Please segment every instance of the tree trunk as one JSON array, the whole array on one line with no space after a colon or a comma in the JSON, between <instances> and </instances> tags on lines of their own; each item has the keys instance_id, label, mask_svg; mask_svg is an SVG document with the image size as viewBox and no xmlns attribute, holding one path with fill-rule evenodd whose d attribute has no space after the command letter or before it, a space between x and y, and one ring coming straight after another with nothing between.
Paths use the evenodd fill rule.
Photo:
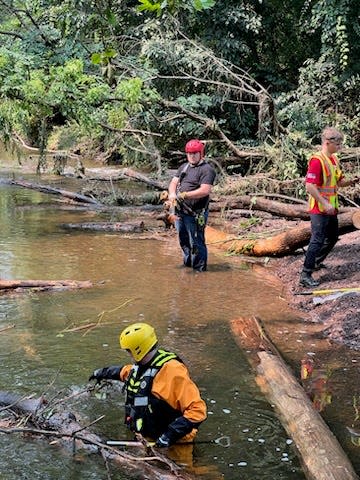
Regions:
<instances>
[{"instance_id":1,"label":"tree trunk","mask_svg":"<svg viewBox=\"0 0 360 480\"><path fill-rule=\"evenodd\" d=\"M217 247L230 253L247 255L259 257L264 256L281 256L291 254L296 250L307 245L311 235L311 226L309 222L302 224L302 225L292 228L272 237L257 239L238 239L234 236L217 230L207 225L205 232L207 244ZM348 212L338 215L339 221L339 227L340 233L345 233L354 229L353 220L352 220L354 213L352 209Z\"/></svg>"},{"instance_id":2,"label":"tree trunk","mask_svg":"<svg viewBox=\"0 0 360 480\"><path fill-rule=\"evenodd\" d=\"M96 200L92 198L83 195L68 191L47 186L36 184L29 182L21 180L10 180L9 184L31 189L39 191L44 193L60 195L66 198L72 199L82 203L94 204L99 205L100 203Z\"/></svg>"},{"instance_id":3,"label":"tree trunk","mask_svg":"<svg viewBox=\"0 0 360 480\"><path fill-rule=\"evenodd\" d=\"M46 290L61 289L72 289L89 288L93 286L93 283L89 281L62 280L47 281L42 280L0 280L0 290L20 289L25 288L29 288Z\"/></svg>"},{"instance_id":4,"label":"tree trunk","mask_svg":"<svg viewBox=\"0 0 360 480\"><path fill-rule=\"evenodd\" d=\"M356 229L360 229L360 209L357 209L354 213L352 219L354 225Z\"/></svg>"},{"instance_id":5,"label":"tree trunk","mask_svg":"<svg viewBox=\"0 0 360 480\"><path fill-rule=\"evenodd\" d=\"M71 224L64 224L63 227L69 229L89 230L96 231L103 231L123 233L142 233L145 229L145 225L143 221L135 223L122 223L118 222L114 223L110 222L87 223Z\"/></svg>"},{"instance_id":6,"label":"tree trunk","mask_svg":"<svg viewBox=\"0 0 360 480\"><path fill-rule=\"evenodd\" d=\"M147 176L141 173L129 168L116 169L105 169L87 169L88 174L87 177L92 180L107 181L112 181L128 179L132 179L146 184L154 188L154 189L162 191L167 189L167 184L158 181L150 178ZM93 174L99 170L99 174Z\"/></svg>"},{"instance_id":7,"label":"tree trunk","mask_svg":"<svg viewBox=\"0 0 360 480\"><path fill-rule=\"evenodd\" d=\"M359 480L349 460L335 437L329 429L320 415L314 408L306 394L289 369L272 343L266 336L264 328L256 318L239 318L231 321L231 328L237 342L242 349L246 351L250 362L257 374L256 380L259 386L268 399L270 404L274 405L287 432L294 440L307 480Z\"/></svg>"},{"instance_id":8,"label":"tree trunk","mask_svg":"<svg viewBox=\"0 0 360 480\"><path fill-rule=\"evenodd\" d=\"M299 205L289 204L255 196L247 195L228 199L224 201L210 203L210 211L217 211L246 208L256 211L257 210L268 212L280 216L290 218L298 218L306 220L309 219L309 214L306 205Z\"/></svg>"}]
</instances>

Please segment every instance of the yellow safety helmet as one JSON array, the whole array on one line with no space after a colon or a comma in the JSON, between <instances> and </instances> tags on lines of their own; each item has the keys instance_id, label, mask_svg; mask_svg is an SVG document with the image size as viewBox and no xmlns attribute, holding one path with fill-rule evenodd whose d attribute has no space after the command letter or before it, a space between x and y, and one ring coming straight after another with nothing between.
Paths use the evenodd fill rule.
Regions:
<instances>
[{"instance_id":1,"label":"yellow safety helmet","mask_svg":"<svg viewBox=\"0 0 360 480\"><path fill-rule=\"evenodd\" d=\"M121 349L125 349L130 351L133 357L136 362L141 361L144 357L155 345L158 341L153 327L145 323L134 323L124 329L121 333L119 337L119 341Z\"/></svg>"}]
</instances>

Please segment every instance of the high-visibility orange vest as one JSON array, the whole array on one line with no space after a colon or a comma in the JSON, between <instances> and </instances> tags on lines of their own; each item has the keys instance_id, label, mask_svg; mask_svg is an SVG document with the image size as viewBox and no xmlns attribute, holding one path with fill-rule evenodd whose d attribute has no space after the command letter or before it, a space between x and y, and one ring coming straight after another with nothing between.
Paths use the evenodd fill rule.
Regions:
<instances>
[{"instance_id":1,"label":"high-visibility orange vest","mask_svg":"<svg viewBox=\"0 0 360 480\"><path fill-rule=\"evenodd\" d=\"M323 177L323 183L321 186L317 186L319 192L322 197L326 198L333 207L337 209L339 208L339 204L337 190L337 184L342 175L338 159L334 154L333 157L335 160L335 164L324 154L322 152L312 155L311 159L315 158L319 160L321 164ZM309 199L309 207L311 211L314 208L316 201L310 194ZM318 203L318 207L320 212L324 211L323 205Z\"/></svg>"}]
</instances>

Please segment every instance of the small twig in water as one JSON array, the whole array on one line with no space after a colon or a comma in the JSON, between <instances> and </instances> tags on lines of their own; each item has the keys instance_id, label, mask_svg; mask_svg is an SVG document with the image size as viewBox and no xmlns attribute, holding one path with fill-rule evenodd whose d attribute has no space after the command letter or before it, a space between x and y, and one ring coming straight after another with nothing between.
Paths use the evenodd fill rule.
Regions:
<instances>
[{"instance_id":1,"label":"small twig in water","mask_svg":"<svg viewBox=\"0 0 360 480\"><path fill-rule=\"evenodd\" d=\"M15 324L11 324L13 325L9 325L0 329L0 333L1 333L10 329L15 328Z\"/></svg>"}]
</instances>

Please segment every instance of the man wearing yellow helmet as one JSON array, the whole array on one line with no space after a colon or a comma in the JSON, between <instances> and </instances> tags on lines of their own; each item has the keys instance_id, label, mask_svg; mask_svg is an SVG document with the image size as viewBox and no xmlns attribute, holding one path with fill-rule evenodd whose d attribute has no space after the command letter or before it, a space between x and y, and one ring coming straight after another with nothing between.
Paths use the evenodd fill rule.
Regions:
<instances>
[{"instance_id":1,"label":"man wearing yellow helmet","mask_svg":"<svg viewBox=\"0 0 360 480\"><path fill-rule=\"evenodd\" d=\"M119 340L121 349L128 351L135 363L131 365L105 367L94 371L89 380L95 379L99 381L104 379L119 380L124 382L126 394L125 409L125 423L131 431L139 433L148 438L155 440L158 447L168 447L179 441L184 442L191 442L194 438L200 425L206 418L206 404L201 398L199 390L190 377L188 370L179 357L174 353L158 348L158 341L153 327L145 323L135 323L125 328L120 335Z\"/></svg>"}]
</instances>

